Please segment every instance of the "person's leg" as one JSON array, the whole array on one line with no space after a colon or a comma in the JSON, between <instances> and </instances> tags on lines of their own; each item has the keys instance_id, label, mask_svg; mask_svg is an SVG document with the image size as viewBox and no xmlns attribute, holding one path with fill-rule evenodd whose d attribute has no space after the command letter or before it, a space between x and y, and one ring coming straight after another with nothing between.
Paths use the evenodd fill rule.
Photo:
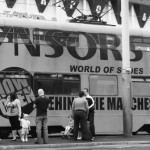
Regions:
<instances>
[{"instance_id":1,"label":"person's leg","mask_svg":"<svg viewBox=\"0 0 150 150\"><path fill-rule=\"evenodd\" d=\"M95 135L95 131L94 118L94 111L93 111L89 113L89 116L90 128L89 128L91 132L93 138Z\"/></svg>"},{"instance_id":2,"label":"person's leg","mask_svg":"<svg viewBox=\"0 0 150 150\"><path fill-rule=\"evenodd\" d=\"M74 123L73 136L74 140L77 140L79 127L79 115L80 115L78 111L75 111L74 114Z\"/></svg>"},{"instance_id":3,"label":"person's leg","mask_svg":"<svg viewBox=\"0 0 150 150\"><path fill-rule=\"evenodd\" d=\"M68 135L67 134L70 128L70 126L66 126L65 130L64 135Z\"/></svg>"},{"instance_id":4,"label":"person's leg","mask_svg":"<svg viewBox=\"0 0 150 150\"><path fill-rule=\"evenodd\" d=\"M12 130L13 139L11 140L15 141L16 139L16 130Z\"/></svg>"},{"instance_id":5,"label":"person's leg","mask_svg":"<svg viewBox=\"0 0 150 150\"><path fill-rule=\"evenodd\" d=\"M44 116L43 119L43 138L44 144L48 144L48 134L47 121L47 116Z\"/></svg>"},{"instance_id":6,"label":"person's leg","mask_svg":"<svg viewBox=\"0 0 150 150\"><path fill-rule=\"evenodd\" d=\"M20 140L22 136L21 133L21 129L16 131L18 132L20 138Z\"/></svg>"},{"instance_id":7,"label":"person's leg","mask_svg":"<svg viewBox=\"0 0 150 150\"><path fill-rule=\"evenodd\" d=\"M23 128L21 131L21 141L24 142L25 141L24 138L24 134L25 132Z\"/></svg>"},{"instance_id":8,"label":"person's leg","mask_svg":"<svg viewBox=\"0 0 150 150\"><path fill-rule=\"evenodd\" d=\"M19 116L14 116L14 127L18 133L18 134L21 140L22 134L21 136L22 132L21 134L21 128L19 118ZM17 133L16 132L16 134L17 134Z\"/></svg>"},{"instance_id":9,"label":"person's leg","mask_svg":"<svg viewBox=\"0 0 150 150\"><path fill-rule=\"evenodd\" d=\"M80 123L81 127L82 139L85 140L91 140L92 138L92 136L87 124L87 122L86 113L84 112L81 113L81 118Z\"/></svg>"},{"instance_id":10,"label":"person's leg","mask_svg":"<svg viewBox=\"0 0 150 150\"><path fill-rule=\"evenodd\" d=\"M12 141L15 141L16 139L16 133L15 122L15 118L12 116L10 116L9 119L9 121L11 125L12 134L13 138Z\"/></svg>"},{"instance_id":11,"label":"person's leg","mask_svg":"<svg viewBox=\"0 0 150 150\"><path fill-rule=\"evenodd\" d=\"M81 131L80 127L78 133L78 138L76 139L80 139L78 140L82 139L82 135L80 129Z\"/></svg>"},{"instance_id":12,"label":"person's leg","mask_svg":"<svg viewBox=\"0 0 150 150\"><path fill-rule=\"evenodd\" d=\"M41 139L42 141L41 134L42 121L42 117L41 116L37 116L39 117L36 117L36 128L37 138L37 142L36 140L35 144L41 144Z\"/></svg>"},{"instance_id":13,"label":"person's leg","mask_svg":"<svg viewBox=\"0 0 150 150\"><path fill-rule=\"evenodd\" d=\"M25 141L28 141L28 129L26 129L25 132Z\"/></svg>"}]
</instances>

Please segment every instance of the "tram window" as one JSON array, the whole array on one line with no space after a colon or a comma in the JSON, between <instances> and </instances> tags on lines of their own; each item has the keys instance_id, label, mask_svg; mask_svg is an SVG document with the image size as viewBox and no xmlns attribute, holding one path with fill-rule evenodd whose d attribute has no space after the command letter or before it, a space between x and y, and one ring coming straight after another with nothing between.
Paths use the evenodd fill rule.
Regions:
<instances>
[{"instance_id":1,"label":"tram window","mask_svg":"<svg viewBox=\"0 0 150 150\"><path fill-rule=\"evenodd\" d=\"M96 75L91 75L89 76L90 86L90 94L93 95L118 95L118 81L117 76L112 76Z\"/></svg>"},{"instance_id":2,"label":"tram window","mask_svg":"<svg viewBox=\"0 0 150 150\"><path fill-rule=\"evenodd\" d=\"M2 71L1 73L0 71L0 95L6 95L10 93L11 92L16 92L17 95L21 95L23 94L27 95L31 93L31 78L29 74L20 74L20 72L16 72L6 71L7 72Z\"/></svg>"},{"instance_id":3,"label":"tram window","mask_svg":"<svg viewBox=\"0 0 150 150\"><path fill-rule=\"evenodd\" d=\"M132 92L133 96L150 96L150 91L149 93L150 85L150 77L148 76L132 76Z\"/></svg>"},{"instance_id":4,"label":"tram window","mask_svg":"<svg viewBox=\"0 0 150 150\"><path fill-rule=\"evenodd\" d=\"M58 94L65 95L77 95L80 90L80 76L78 75L59 74L48 74L36 73L34 76L34 92L37 94L38 89L41 88L45 91L45 94L60 95Z\"/></svg>"}]
</instances>

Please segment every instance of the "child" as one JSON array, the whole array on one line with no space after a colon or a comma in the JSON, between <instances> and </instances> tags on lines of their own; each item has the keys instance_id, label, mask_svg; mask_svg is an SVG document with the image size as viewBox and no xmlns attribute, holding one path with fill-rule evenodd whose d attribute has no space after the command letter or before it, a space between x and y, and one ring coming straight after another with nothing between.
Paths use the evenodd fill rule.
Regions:
<instances>
[{"instance_id":1,"label":"child","mask_svg":"<svg viewBox=\"0 0 150 150\"><path fill-rule=\"evenodd\" d=\"M68 120L68 125L66 126L65 131L63 137L65 137L65 135L68 139L70 137L68 135L74 127L74 121L72 116L71 113L68 117L69 121ZM82 136L80 130L78 133L78 138L76 139L82 139Z\"/></svg>"},{"instance_id":2,"label":"child","mask_svg":"<svg viewBox=\"0 0 150 150\"><path fill-rule=\"evenodd\" d=\"M74 125L74 121L72 116L71 113L68 117L69 121L68 124L65 129L64 135L68 135L69 130L72 129L73 129Z\"/></svg>"},{"instance_id":3,"label":"child","mask_svg":"<svg viewBox=\"0 0 150 150\"><path fill-rule=\"evenodd\" d=\"M22 142L27 141L28 141L28 134L30 129L30 125L29 116L28 114L23 114L23 118L21 119L20 120L22 128L21 134L21 138Z\"/></svg>"}]
</instances>

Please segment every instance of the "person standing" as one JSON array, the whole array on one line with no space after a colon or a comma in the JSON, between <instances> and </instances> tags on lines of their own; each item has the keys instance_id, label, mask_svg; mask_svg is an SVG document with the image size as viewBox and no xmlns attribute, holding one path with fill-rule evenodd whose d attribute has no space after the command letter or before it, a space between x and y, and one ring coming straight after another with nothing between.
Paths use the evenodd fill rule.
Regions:
<instances>
[{"instance_id":1,"label":"person standing","mask_svg":"<svg viewBox=\"0 0 150 150\"><path fill-rule=\"evenodd\" d=\"M88 104L85 98L84 97L84 93L82 90L79 94L79 97L75 98L72 104L72 112L74 120L74 124L73 135L74 140L77 140L79 129L79 124L81 127L82 140L92 140L92 136L88 128L87 123L87 118L89 110L88 108Z\"/></svg>"},{"instance_id":2,"label":"person standing","mask_svg":"<svg viewBox=\"0 0 150 150\"><path fill-rule=\"evenodd\" d=\"M19 119L21 124L22 129L21 132L21 138L22 142L27 141L28 141L28 136L30 128L31 130L30 126L29 115L27 114L23 114L23 118L21 119Z\"/></svg>"},{"instance_id":3,"label":"person standing","mask_svg":"<svg viewBox=\"0 0 150 150\"><path fill-rule=\"evenodd\" d=\"M35 143L36 144L41 144L42 142L41 129L43 132L43 143L46 144L48 143L48 136L47 121L48 120L47 115L47 109L49 108L50 102L49 98L47 98L44 94L44 93L43 89L39 89L38 92L39 97L37 98L36 99L34 103L33 107L36 108L36 127L37 139Z\"/></svg>"},{"instance_id":4,"label":"person standing","mask_svg":"<svg viewBox=\"0 0 150 150\"><path fill-rule=\"evenodd\" d=\"M21 139L21 128L19 119L21 116L21 103L19 99L18 100L16 94L12 92L12 93L9 94L5 103L5 105L7 109L7 115L9 119L11 126L13 138L12 141L16 141L16 140L17 130Z\"/></svg>"},{"instance_id":5,"label":"person standing","mask_svg":"<svg viewBox=\"0 0 150 150\"><path fill-rule=\"evenodd\" d=\"M88 109L89 107L88 121L89 121L90 127L89 126L93 139L95 135L95 130L94 119L95 107L95 103L93 98L89 95L89 91L88 88L84 88L84 90L83 90L85 94L87 102L88 102L88 107L89 105Z\"/></svg>"}]
</instances>

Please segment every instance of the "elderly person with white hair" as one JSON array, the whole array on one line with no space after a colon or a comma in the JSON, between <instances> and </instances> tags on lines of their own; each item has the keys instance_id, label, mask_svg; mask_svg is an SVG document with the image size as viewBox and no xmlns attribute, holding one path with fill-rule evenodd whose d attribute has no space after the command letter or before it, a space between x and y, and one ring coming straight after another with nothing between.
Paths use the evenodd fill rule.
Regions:
<instances>
[{"instance_id":1,"label":"elderly person with white hair","mask_svg":"<svg viewBox=\"0 0 150 150\"><path fill-rule=\"evenodd\" d=\"M43 144L48 144L48 136L47 121L47 110L50 106L50 102L49 98L47 98L44 94L44 93L43 89L39 89L38 92L39 97L37 97L34 103L33 107L36 108L37 112L36 117L36 125L37 141L36 140L35 144L42 144L42 141L41 130L43 130Z\"/></svg>"}]
</instances>

